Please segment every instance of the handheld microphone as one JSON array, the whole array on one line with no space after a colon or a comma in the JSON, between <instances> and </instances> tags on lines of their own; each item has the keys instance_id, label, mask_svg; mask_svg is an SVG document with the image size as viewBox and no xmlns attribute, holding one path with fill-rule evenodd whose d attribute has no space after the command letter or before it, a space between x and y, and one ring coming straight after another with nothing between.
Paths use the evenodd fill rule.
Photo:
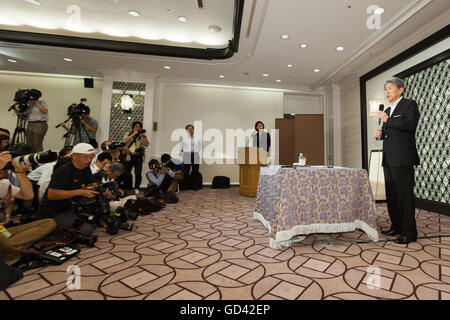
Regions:
<instances>
[{"instance_id":1,"label":"handheld microphone","mask_svg":"<svg viewBox=\"0 0 450 320\"><path fill-rule=\"evenodd\" d=\"M380 104L379 107L379 111L381 111L379 112L384 111L384 104ZM381 123L381 119L379 119L379 121L378 125L382 124Z\"/></svg>"}]
</instances>

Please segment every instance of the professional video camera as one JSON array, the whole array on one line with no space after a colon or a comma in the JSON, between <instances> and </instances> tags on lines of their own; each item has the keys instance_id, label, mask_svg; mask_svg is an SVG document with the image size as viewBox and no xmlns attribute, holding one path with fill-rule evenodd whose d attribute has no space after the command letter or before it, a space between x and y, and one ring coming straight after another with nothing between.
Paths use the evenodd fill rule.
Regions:
<instances>
[{"instance_id":1,"label":"professional video camera","mask_svg":"<svg viewBox=\"0 0 450 320\"><path fill-rule=\"evenodd\" d=\"M14 107L18 107L18 108L19 113L25 113L27 110L29 101L36 100L38 100L42 95L40 91L36 89L26 89L24 90L18 90L15 94L14 100L16 103L12 106L10 107L8 111L11 111Z\"/></svg>"},{"instance_id":2,"label":"professional video camera","mask_svg":"<svg viewBox=\"0 0 450 320\"><path fill-rule=\"evenodd\" d=\"M93 198L83 198L76 200L72 200L75 212L82 221L92 224L95 224L105 229L106 233L112 235L116 234L120 229L128 231L131 231L133 227L133 223L126 223L127 217L121 217L121 213L115 212L111 213L108 201L103 194L107 187L105 185L101 185L93 189L100 193Z\"/></svg>"},{"instance_id":3,"label":"professional video camera","mask_svg":"<svg viewBox=\"0 0 450 320\"><path fill-rule=\"evenodd\" d=\"M22 153L15 151L11 151L10 153L12 157L12 161L7 164L4 169L9 170L14 170L13 161L17 164L24 162L25 164L29 164L34 167L38 165L52 162L57 160L58 154L50 150L46 150L48 151L44 151L32 154L24 155Z\"/></svg>"},{"instance_id":4,"label":"professional video camera","mask_svg":"<svg viewBox=\"0 0 450 320\"><path fill-rule=\"evenodd\" d=\"M67 115L72 121L74 125L78 125L81 121L82 114L84 113L86 106L85 104L81 103L75 104L77 103L74 103L67 107Z\"/></svg>"}]
</instances>

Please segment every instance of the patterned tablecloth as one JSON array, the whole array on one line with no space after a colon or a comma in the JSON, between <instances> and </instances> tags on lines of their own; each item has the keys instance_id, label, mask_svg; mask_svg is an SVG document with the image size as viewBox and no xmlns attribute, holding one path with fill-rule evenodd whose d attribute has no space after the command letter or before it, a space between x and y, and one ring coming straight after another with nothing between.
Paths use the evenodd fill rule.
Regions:
<instances>
[{"instance_id":1,"label":"patterned tablecloth","mask_svg":"<svg viewBox=\"0 0 450 320\"><path fill-rule=\"evenodd\" d=\"M315 167L283 168L279 166L261 167L254 217L263 223L270 232L270 247L276 249L289 246L294 242L303 240L306 235L316 233L334 233L349 232L358 229L363 230L372 241L378 242L378 235L375 214L375 204L368 178L367 171L362 169Z\"/></svg>"}]
</instances>

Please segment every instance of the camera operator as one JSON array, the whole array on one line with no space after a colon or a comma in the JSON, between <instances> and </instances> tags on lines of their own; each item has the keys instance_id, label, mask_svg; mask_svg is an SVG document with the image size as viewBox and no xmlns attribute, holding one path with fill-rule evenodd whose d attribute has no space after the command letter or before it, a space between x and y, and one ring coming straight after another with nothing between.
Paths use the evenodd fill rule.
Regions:
<instances>
[{"instance_id":1,"label":"camera operator","mask_svg":"<svg viewBox=\"0 0 450 320\"><path fill-rule=\"evenodd\" d=\"M25 165L24 163L18 164L14 161L12 163L12 158L9 152L4 152L0 150L0 183L0 196L1 200L0 205L5 213L5 224L11 223L11 219L10 215L14 205L14 198L29 200L33 199L33 192L31 183L26 176L26 171L29 170L29 165ZM38 221L10 228L5 225L0 226L0 253L9 256L17 255L24 246L41 238L52 232L56 228L56 223L51 218L46 220ZM19 187L12 186L6 178L7 172L4 168L11 161L19 182Z\"/></svg>"},{"instance_id":2,"label":"camera operator","mask_svg":"<svg viewBox=\"0 0 450 320\"><path fill-rule=\"evenodd\" d=\"M177 185L184 180L184 168L183 164L180 160L176 159L174 159L168 154L163 154L161 157L161 162L167 167L171 169L174 173L175 174L174 179L168 189L168 191L174 191L174 193L177 189Z\"/></svg>"},{"instance_id":3,"label":"camera operator","mask_svg":"<svg viewBox=\"0 0 450 320\"><path fill-rule=\"evenodd\" d=\"M26 138L27 144L32 148L31 152L35 153L39 152L43 150L43 141L45 136L48 129L48 122L49 118L48 113L48 107L46 102L41 100L30 99L27 104L28 108L24 113L27 117L28 124L26 131ZM14 105L13 110L17 115L21 114Z\"/></svg>"},{"instance_id":4,"label":"camera operator","mask_svg":"<svg viewBox=\"0 0 450 320\"><path fill-rule=\"evenodd\" d=\"M76 131L71 133L74 135L73 145L76 145L80 143L84 143L88 144L90 143L90 139L95 140L96 134L98 127L98 122L94 119L90 117L90 108L83 104L79 104L78 106L80 110L81 114L80 126L74 130ZM65 122L61 122L60 124L69 134L71 130L67 127Z\"/></svg>"},{"instance_id":5,"label":"camera operator","mask_svg":"<svg viewBox=\"0 0 450 320\"><path fill-rule=\"evenodd\" d=\"M156 159L152 159L148 163L150 170L146 175L148 180L150 184L155 184L162 193L166 193L168 191L176 191L176 182L174 186L172 183L174 181L175 173L168 167L162 167Z\"/></svg>"},{"instance_id":6,"label":"camera operator","mask_svg":"<svg viewBox=\"0 0 450 320\"><path fill-rule=\"evenodd\" d=\"M146 130L141 129L143 126L141 122L137 121L132 123L132 131L124 136L125 147L130 150L130 154L127 154L124 162L125 168L127 172L131 173L133 167L134 167L135 179L135 183L134 188L138 191L142 181L142 168L143 158L145 154L145 148L149 146L149 142L146 135Z\"/></svg>"},{"instance_id":7,"label":"camera operator","mask_svg":"<svg viewBox=\"0 0 450 320\"><path fill-rule=\"evenodd\" d=\"M79 199L79 197L94 198L99 193L89 188L94 181L90 166L95 150L93 146L85 143L78 143L72 150L72 161L63 165L54 171L49 185L40 205L38 213L38 218L53 218L59 227L73 227L75 222L78 220L78 216L74 213L71 199ZM83 236L89 236L93 233L94 229L90 224L85 223L79 228Z\"/></svg>"}]
</instances>

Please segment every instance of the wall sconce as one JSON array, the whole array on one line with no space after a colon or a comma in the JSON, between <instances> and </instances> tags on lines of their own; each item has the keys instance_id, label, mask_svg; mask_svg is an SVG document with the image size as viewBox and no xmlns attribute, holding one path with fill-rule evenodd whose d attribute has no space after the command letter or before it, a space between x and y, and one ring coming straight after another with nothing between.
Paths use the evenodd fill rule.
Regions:
<instances>
[{"instance_id":1,"label":"wall sconce","mask_svg":"<svg viewBox=\"0 0 450 320\"><path fill-rule=\"evenodd\" d=\"M369 101L369 115L372 116L376 116L379 111L379 106L384 103L383 99L377 98L379 99L376 99Z\"/></svg>"},{"instance_id":2,"label":"wall sconce","mask_svg":"<svg viewBox=\"0 0 450 320\"><path fill-rule=\"evenodd\" d=\"M123 111L126 112L131 113L133 110L135 106L133 99L131 95L126 95L124 94L121 98L121 102L120 106Z\"/></svg>"}]
</instances>

